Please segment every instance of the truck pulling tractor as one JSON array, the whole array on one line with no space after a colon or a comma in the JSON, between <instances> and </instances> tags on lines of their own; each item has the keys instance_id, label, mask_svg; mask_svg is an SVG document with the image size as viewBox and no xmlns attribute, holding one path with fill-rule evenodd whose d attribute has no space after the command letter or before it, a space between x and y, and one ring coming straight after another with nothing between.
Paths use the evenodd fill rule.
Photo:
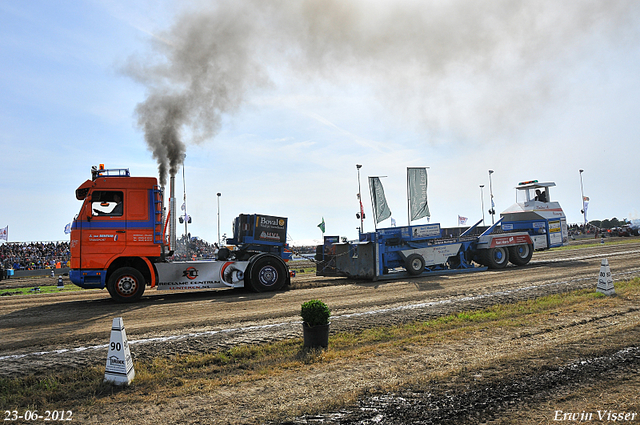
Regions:
<instances>
[{"instance_id":1,"label":"truck pulling tractor","mask_svg":"<svg viewBox=\"0 0 640 425\"><path fill-rule=\"evenodd\" d=\"M84 182L76 191L76 198L83 202L80 212L73 221L70 240L71 258L70 280L79 287L107 289L116 302L131 302L139 300L147 286L163 289L235 288L246 287L258 292L279 290L289 283L289 271L286 261L292 256L286 248L287 219L259 214L241 215L234 220L233 238L226 241L236 249L220 248L215 261L172 261L176 240L174 177L170 178L170 198L168 214L164 207L163 188L159 188L155 177L131 177L127 169L107 169L92 167L92 178ZM170 231L166 235L167 224Z\"/></svg>"},{"instance_id":2,"label":"truck pulling tractor","mask_svg":"<svg viewBox=\"0 0 640 425\"><path fill-rule=\"evenodd\" d=\"M564 245L568 243L568 232L565 215L558 202L550 202L549 188L555 186L553 182L541 183L535 180L520 183L516 188L517 192L516 203L503 212L499 221L489 227L480 227L481 220L459 235L452 237L448 229L442 229L438 223L399 227L380 228L373 232L360 233L358 242L348 242L337 236L326 236L323 244L316 247L317 276L338 276L378 280L433 274L456 273L504 268L510 262L517 266L526 265L530 260L534 250L543 250Z\"/></svg>"}]
</instances>

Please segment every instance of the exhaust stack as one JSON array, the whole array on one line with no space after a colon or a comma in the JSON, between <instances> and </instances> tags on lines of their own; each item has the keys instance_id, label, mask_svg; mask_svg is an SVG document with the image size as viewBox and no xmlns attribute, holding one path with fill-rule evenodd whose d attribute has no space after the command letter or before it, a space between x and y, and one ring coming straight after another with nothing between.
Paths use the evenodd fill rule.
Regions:
<instances>
[{"instance_id":1,"label":"exhaust stack","mask_svg":"<svg viewBox=\"0 0 640 425\"><path fill-rule=\"evenodd\" d=\"M162 236L161 251L161 258L163 262L167 255L166 230L166 215L165 198L164 193L165 195L165 187L161 185L160 189L161 209L161 232Z\"/></svg>"},{"instance_id":2,"label":"exhaust stack","mask_svg":"<svg viewBox=\"0 0 640 425\"><path fill-rule=\"evenodd\" d=\"M171 174L170 181L170 186L169 225L170 226L169 233L169 251L171 256L175 252L176 244L176 209L175 186L175 176Z\"/></svg>"}]
</instances>

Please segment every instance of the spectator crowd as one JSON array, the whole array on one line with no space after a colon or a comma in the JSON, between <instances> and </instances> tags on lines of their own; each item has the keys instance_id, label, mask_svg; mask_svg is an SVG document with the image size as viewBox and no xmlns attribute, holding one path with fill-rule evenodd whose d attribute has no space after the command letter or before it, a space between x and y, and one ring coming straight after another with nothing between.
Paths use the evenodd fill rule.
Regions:
<instances>
[{"instance_id":1,"label":"spectator crowd","mask_svg":"<svg viewBox=\"0 0 640 425\"><path fill-rule=\"evenodd\" d=\"M193 237L189 234L188 236L183 235L176 240L176 250L171 260L177 261L211 259L215 259L218 251L218 243L211 244L198 237Z\"/></svg>"},{"instance_id":2,"label":"spectator crowd","mask_svg":"<svg viewBox=\"0 0 640 425\"><path fill-rule=\"evenodd\" d=\"M47 269L52 268L67 267L70 259L70 255L69 242L43 242L15 243L4 243L0 245L0 264L3 269L26 270Z\"/></svg>"},{"instance_id":3,"label":"spectator crowd","mask_svg":"<svg viewBox=\"0 0 640 425\"><path fill-rule=\"evenodd\" d=\"M590 224L585 225L583 224L569 224L568 229L569 235L575 235L573 236L582 235L591 235L595 233L599 230L597 227Z\"/></svg>"},{"instance_id":4,"label":"spectator crowd","mask_svg":"<svg viewBox=\"0 0 640 425\"><path fill-rule=\"evenodd\" d=\"M69 242L13 242L0 244L0 269L28 270L49 269L69 266L70 256ZM211 244L197 237L189 238L182 237L177 240L177 248L172 260L214 259L218 250L217 244Z\"/></svg>"}]
</instances>

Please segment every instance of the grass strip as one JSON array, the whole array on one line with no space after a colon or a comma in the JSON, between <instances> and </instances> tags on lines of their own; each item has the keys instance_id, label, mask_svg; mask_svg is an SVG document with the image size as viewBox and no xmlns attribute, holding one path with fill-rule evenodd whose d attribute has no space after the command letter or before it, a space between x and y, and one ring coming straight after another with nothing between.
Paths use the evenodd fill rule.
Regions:
<instances>
[{"instance_id":1,"label":"grass strip","mask_svg":"<svg viewBox=\"0 0 640 425\"><path fill-rule=\"evenodd\" d=\"M563 246L552 248L548 250L550 251L577 250L586 248L601 247L603 246L602 239L600 238L594 239L592 243L586 243L578 245L573 245L571 244ZM638 242L638 238L633 238L618 240L611 240L607 238L604 238L605 242L604 245L624 245ZM585 240L584 238L580 240Z\"/></svg>"},{"instance_id":2,"label":"grass strip","mask_svg":"<svg viewBox=\"0 0 640 425\"><path fill-rule=\"evenodd\" d=\"M59 289L56 285L41 285L43 286L22 287L0 290L0 296L30 295L39 294L44 294L66 292L82 290L84 289L74 285L65 285L63 289Z\"/></svg>"}]
</instances>

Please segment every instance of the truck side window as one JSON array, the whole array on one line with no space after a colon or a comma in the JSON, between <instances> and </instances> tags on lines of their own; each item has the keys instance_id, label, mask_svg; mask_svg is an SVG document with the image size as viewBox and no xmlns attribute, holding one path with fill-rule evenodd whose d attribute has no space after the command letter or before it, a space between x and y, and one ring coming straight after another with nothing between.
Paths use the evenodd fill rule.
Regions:
<instances>
[{"instance_id":1,"label":"truck side window","mask_svg":"<svg viewBox=\"0 0 640 425\"><path fill-rule=\"evenodd\" d=\"M93 191L91 199L91 208L93 216L123 216L123 191Z\"/></svg>"}]
</instances>

